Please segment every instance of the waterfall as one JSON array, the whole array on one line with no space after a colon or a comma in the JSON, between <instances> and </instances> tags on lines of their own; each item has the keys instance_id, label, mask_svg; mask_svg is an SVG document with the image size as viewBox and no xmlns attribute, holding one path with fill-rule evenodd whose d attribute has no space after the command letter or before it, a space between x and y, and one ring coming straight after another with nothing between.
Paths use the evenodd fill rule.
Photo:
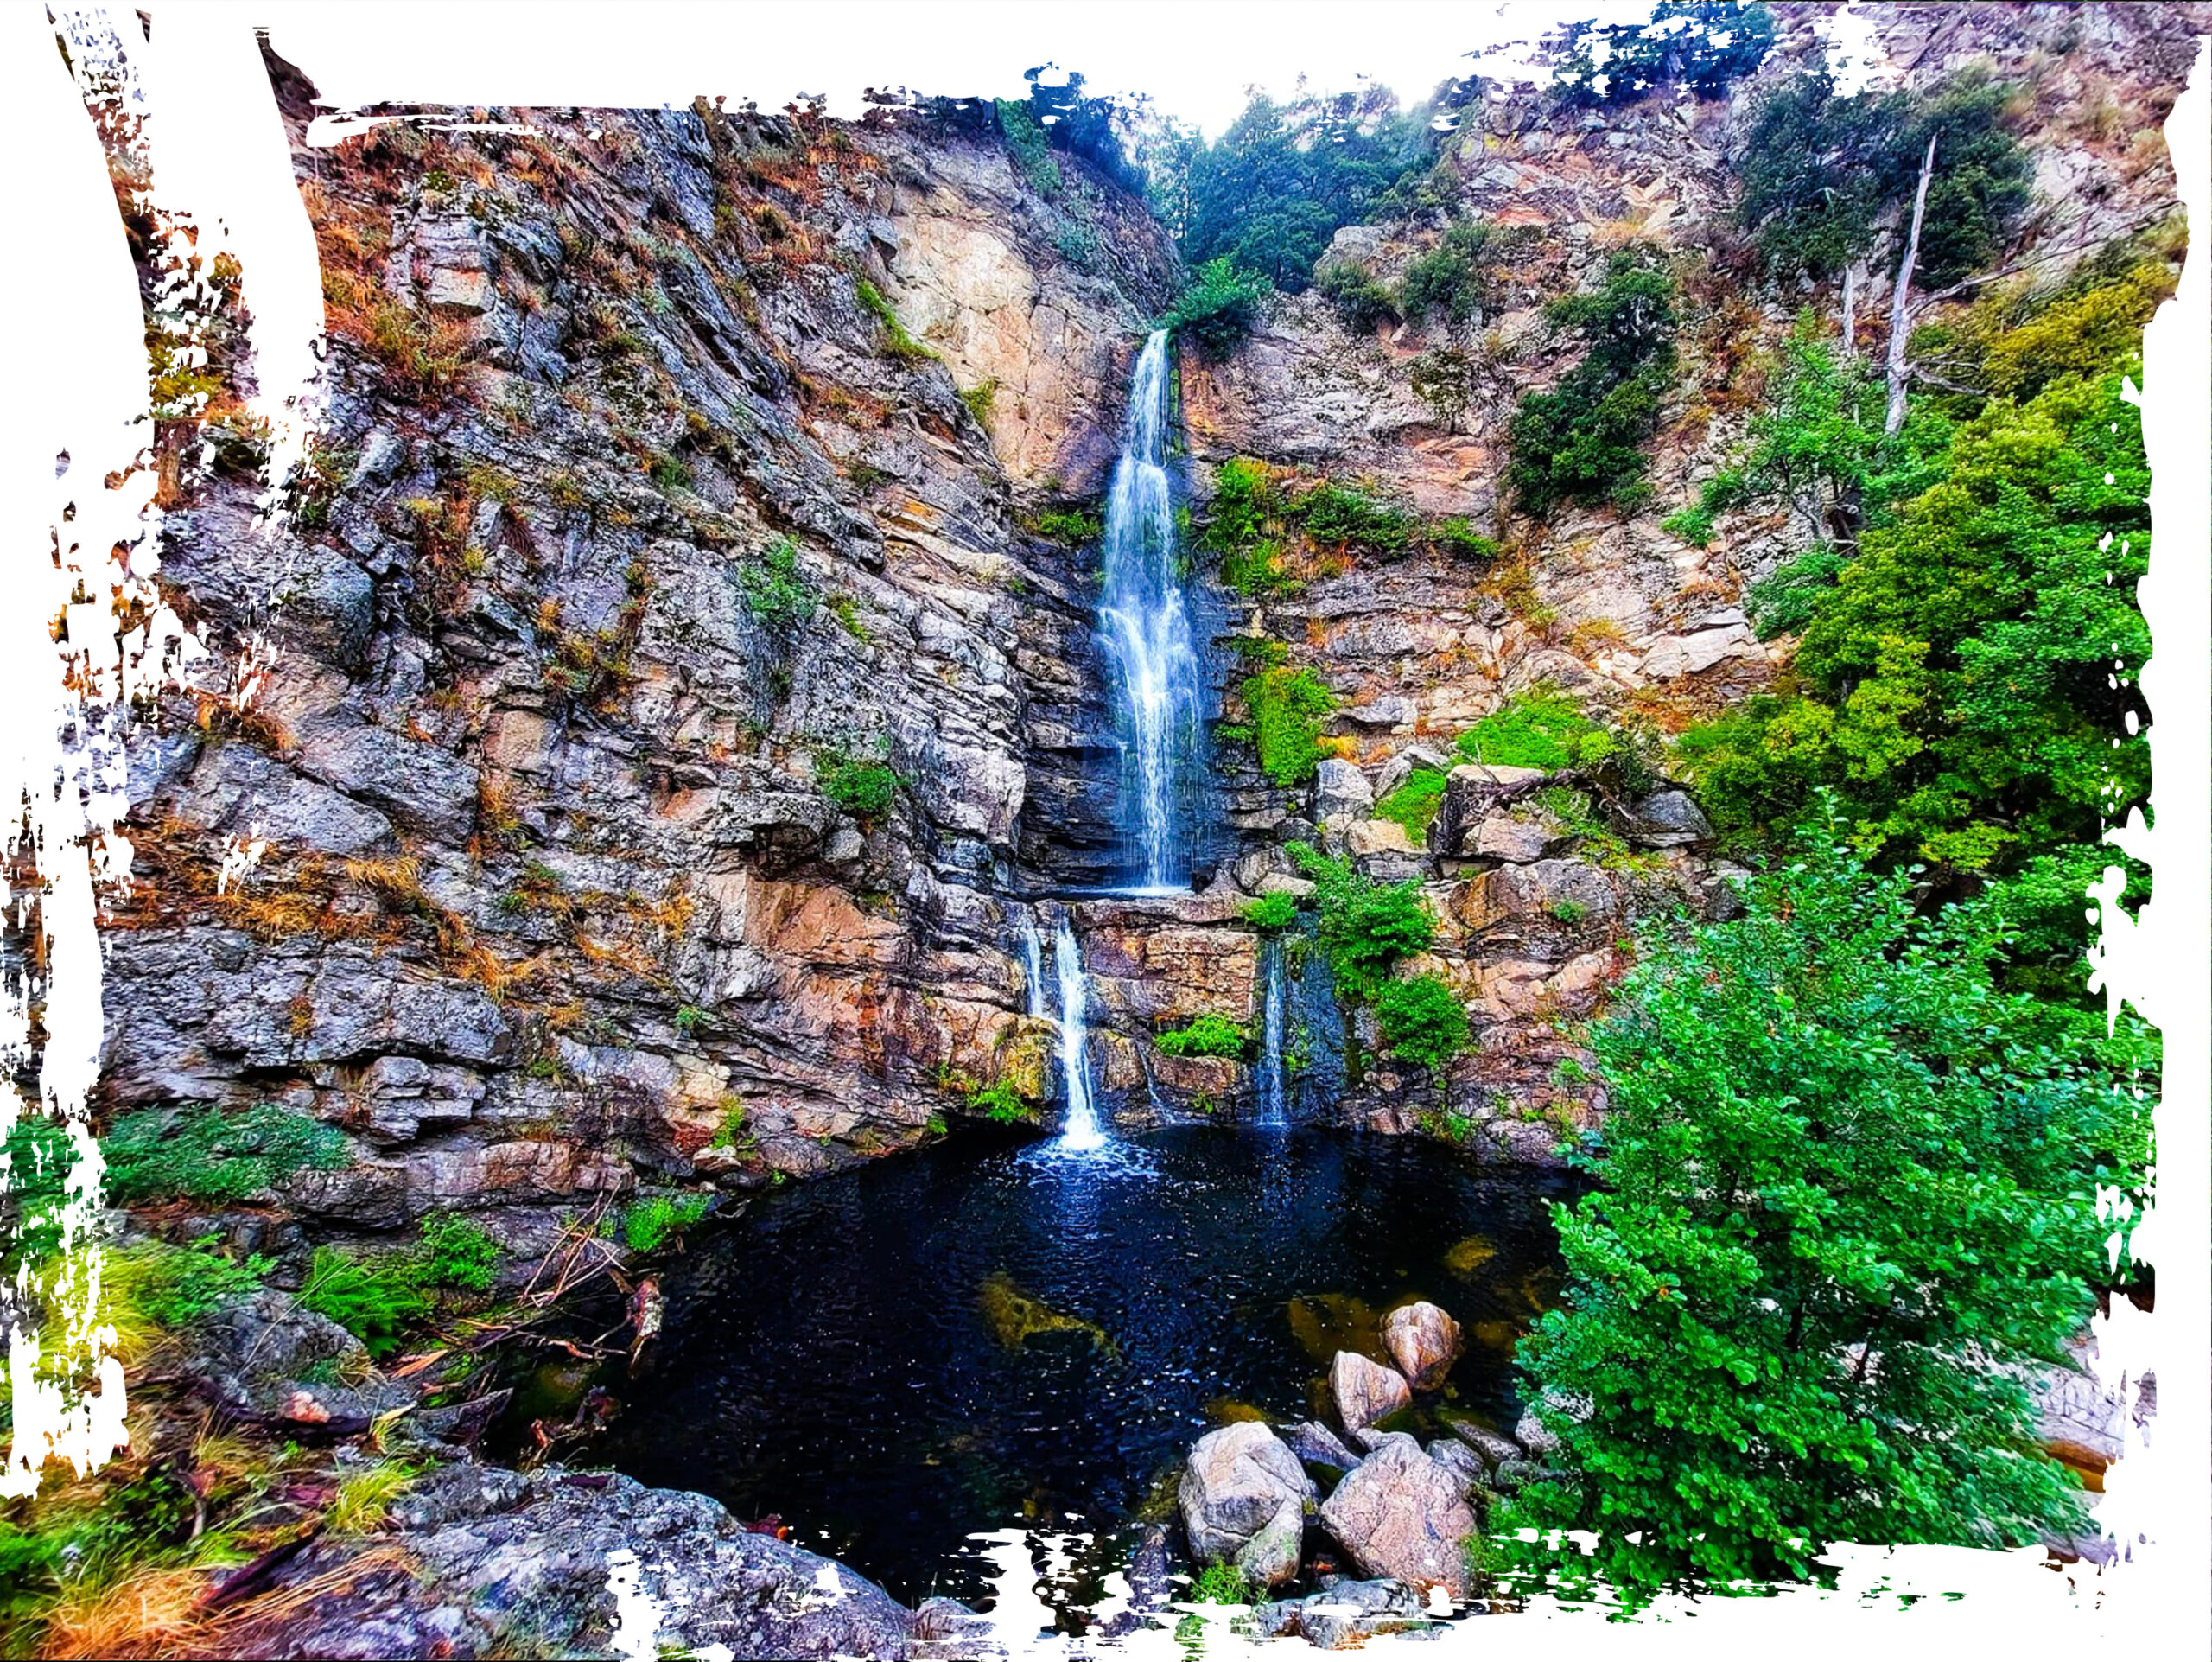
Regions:
<instances>
[{"instance_id":1,"label":"waterfall","mask_svg":"<svg viewBox=\"0 0 2212 1662\"><path fill-rule=\"evenodd\" d=\"M1048 1013L1043 972L1041 941L1034 914L1025 914L1023 925L1023 942L1025 958L1025 988L1027 1016L1033 1018L1044 1016Z\"/></svg>"},{"instance_id":2,"label":"waterfall","mask_svg":"<svg viewBox=\"0 0 2212 1662\"><path fill-rule=\"evenodd\" d=\"M1280 939L1269 939L1262 948L1265 975L1262 1054L1257 1076L1258 1102L1257 1124L1268 1128L1284 1127L1288 1122L1282 1050L1285 1022L1285 957Z\"/></svg>"},{"instance_id":3,"label":"waterfall","mask_svg":"<svg viewBox=\"0 0 2212 1662\"><path fill-rule=\"evenodd\" d=\"M1107 658L1122 758L1121 812L1133 868L1145 888L1187 888L1193 863L1192 825L1199 739L1199 669L1177 567L1176 525L1164 449L1170 391L1166 330L1149 335L1134 370L1123 444L1113 478L1106 514L1099 634Z\"/></svg>"},{"instance_id":4,"label":"waterfall","mask_svg":"<svg viewBox=\"0 0 2212 1662\"><path fill-rule=\"evenodd\" d=\"M1096 1117L1087 1049L1087 987L1078 946L1066 916L1058 921L1054 946L1058 997L1062 1060L1067 1105L1058 1144L1073 1152L1097 1148L1106 1140Z\"/></svg>"}]
</instances>

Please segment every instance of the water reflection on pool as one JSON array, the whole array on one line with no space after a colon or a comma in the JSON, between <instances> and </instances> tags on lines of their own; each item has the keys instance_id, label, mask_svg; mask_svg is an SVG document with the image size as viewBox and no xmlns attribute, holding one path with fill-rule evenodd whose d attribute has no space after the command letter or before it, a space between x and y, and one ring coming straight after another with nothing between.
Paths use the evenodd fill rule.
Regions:
<instances>
[{"instance_id":1,"label":"water reflection on pool","mask_svg":"<svg viewBox=\"0 0 2212 1662\"><path fill-rule=\"evenodd\" d=\"M1465 1163L1433 1143L1312 1128L1274 1134L1204 1127L1163 1131L1073 1156L1050 1144L967 1137L772 1195L665 1276L671 1312L654 1367L622 1391L625 1409L598 1455L645 1481L712 1493L745 1519L779 1515L799 1543L836 1555L905 1598L978 1595L989 1573L970 1533L1012 1527L1097 1533L1097 1569L1109 1568L1157 1484L1208 1424L1237 1414L1304 1415L1328 1358L1341 1346L1382 1356L1375 1331L1382 1312L1418 1296L1434 1300L1465 1326L1469 1348L1445 1386L1455 1408L1510 1426L1510 1342L1557 1293L1555 1242L1542 1202L1567 1193L1562 1179Z\"/></svg>"}]
</instances>

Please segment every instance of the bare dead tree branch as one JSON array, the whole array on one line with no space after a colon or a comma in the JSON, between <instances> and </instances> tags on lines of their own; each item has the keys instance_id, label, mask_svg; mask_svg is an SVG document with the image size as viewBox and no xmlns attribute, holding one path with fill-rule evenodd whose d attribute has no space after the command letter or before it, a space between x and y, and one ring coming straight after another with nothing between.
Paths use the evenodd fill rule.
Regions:
<instances>
[{"instance_id":1,"label":"bare dead tree branch","mask_svg":"<svg viewBox=\"0 0 2212 1662\"><path fill-rule=\"evenodd\" d=\"M1886 368L1887 397L1885 426L1885 436L1892 436L1901 429L1905 417L1908 371L1906 348L1910 321L1910 287L1916 262L1938 135L1931 133L1917 183L1909 237L1902 256L1893 290Z\"/></svg>"}]
</instances>

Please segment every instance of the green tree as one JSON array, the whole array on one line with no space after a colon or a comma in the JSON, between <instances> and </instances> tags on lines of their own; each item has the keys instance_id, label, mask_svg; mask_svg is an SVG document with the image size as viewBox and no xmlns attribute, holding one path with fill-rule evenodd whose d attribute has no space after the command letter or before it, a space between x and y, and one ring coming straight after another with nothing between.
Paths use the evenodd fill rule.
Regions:
<instances>
[{"instance_id":1,"label":"green tree","mask_svg":"<svg viewBox=\"0 0 2212 1662\"><path fill-rule=\"evenodd\" d=\"M1552 391L1525 395L1509 426L1511 456L1506 475L1522 507L1541 517L1564 502L1630 501L1639 490L1646 463L1640 447L1656 428L1662 399L1672 381L1676 364L1674 283L1656 250L1625 249L1613 254L1599 289L1555 301L1546 309L1550 322L1582 336L1587 354Z\"/></svg>"},{"instance_id":2,"label":"green tree","mask_svg":"<svg viewBox=\"0 0 2212 1662\"><path fill-rule=\"evenodd\" d=\"M1983 901L1916 918L1909 871L1880 876L1835 844L1838 821L1816 811L1796 858L1752 883L1741 917L1651 939L1592 1043L1611 1095L1592 1194L1554 1212L1570 1282L1565 1307L1542 1318L1518 1355L1538 1417L1560 1439L1551 1480L1528 1485L1499 1529L1589 1529L1599 1538L1592 1558L1535 1549L1520 1568L1599 1576L1633 1602L1663 1586L1808 1576L1815 1555L1836 1540L2013 1545L2084 1521L2075 1478L2037 1448L2034 1412L2015 1367L2054 1359L2090 1312L2108 1231L2094 1204L2099 1182L2137 1186L2148 1124L2136 1080L2156 1051L2132 1018L2107 1040L2101 1022L1993 986L1989 969L2007 933L2002 909Z\"/></svg>"},{"instance_id":3,"label":"green tree","mask_svg":"<svg viewBox=\"0 0 2212 1662\"><path fill-rule=\"evenodd\" d=\"M1393 1056L1423 1067L1440 1081L1450 1063L1470 1047L1470 1032L1465 1008L1440 977L1432 973L1385 982L1376 995L1376 1013L1384 1046Z\"/></svg>"},{"instance_id":4,"label":"green tree","mask_svg":"<svg viewBox=\"0 0 2212 1662\"><path fill-rule=\"evenodd\" d=\"M1424 117L1401 113L1387 89L1370 92L1279 104L1259 93L1215 143L1190 152L1185 186L1188 215L1181 239L1185 258L1194 264L1224 257L1293 293L1307 286L1316 262L1339 226L1355 222L1402 177L1428 164L1433 145Z\"/></svg>"},{"instance_id":5,"label":"green tree","mask_svg":"<svg viewBox=\"0 0 2212 1662\"><path fill-rule=\"evenodd\" d=\"M2029 855L2099 839L2105 822L2148 798L2148 738L2126 731L2126 716L2143 714L2135 681L2149 650L2148 631L2132 595L2148 564L2147 472L2138 413L2116 376L2100 381L2065 378L2024 404L1997 399L1957 430L1930 483L1864 533L1855 556L1811 607L1796 659L1797 692L1754 699L1717 723L1684 736L1683 750L1717 825L1741 830L1788 817L1824 783L1840 790L1859 847L1971 871L2005 870Z\"/></svg>"}]
</instances>

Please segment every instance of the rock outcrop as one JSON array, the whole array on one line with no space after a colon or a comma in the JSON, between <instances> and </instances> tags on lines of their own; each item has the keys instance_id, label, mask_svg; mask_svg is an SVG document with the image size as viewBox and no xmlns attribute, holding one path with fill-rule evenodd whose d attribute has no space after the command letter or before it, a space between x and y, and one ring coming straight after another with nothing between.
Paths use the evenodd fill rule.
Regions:
<instances>
[{"instance_id":1,"label":"rock outcrop","mask_svg":"<svg viewBox=\"0 0 2212 1662\"><path fill-rule=\"evenodd\" d=\"M1316 1498L1316 1489L1291 1449L1264 1423L1243 1420L1201 1436L1189 1453L1177 1495L1190 1551L1201 1562L1233 1563L1254 1584L1274 1587L1296 1576L1300 1560L1305 1512Z\"/></svg>"}]
</instances>

